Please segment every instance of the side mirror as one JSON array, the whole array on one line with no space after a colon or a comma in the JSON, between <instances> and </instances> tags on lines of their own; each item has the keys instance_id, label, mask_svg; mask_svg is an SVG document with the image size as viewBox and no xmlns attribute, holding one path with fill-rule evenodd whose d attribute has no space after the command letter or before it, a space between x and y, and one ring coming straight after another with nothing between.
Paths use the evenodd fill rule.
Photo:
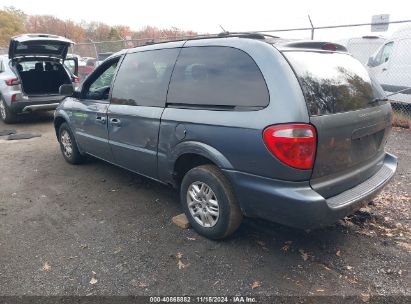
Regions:
<instances>
[{"instance_id":1,"label":"side mirror","mask_svg":"<svg viewBox=\"0 0 411 304\"><path fill-rule=\"evenodd\" d=\"M74 88L72 84L64 84L59 87L59 94L65 96L72 96L74 93Z\"/></svg>"},{"instance_id":2,"label":"side mirror","mask_svg":"<svg viewBox=\"0 0 411 304\"><path fill-rule=\"evenodd\" d=\"M372 67L374 66L374 59L371 55L371 57L369 57L367 64L367 66Z\"/></svg>"}]
</instances>

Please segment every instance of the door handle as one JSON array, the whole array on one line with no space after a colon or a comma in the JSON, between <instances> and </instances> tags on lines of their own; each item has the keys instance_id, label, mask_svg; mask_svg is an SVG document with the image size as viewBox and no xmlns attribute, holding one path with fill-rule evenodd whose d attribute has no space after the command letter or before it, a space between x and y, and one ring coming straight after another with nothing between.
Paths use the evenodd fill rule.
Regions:
<instances>
[{"instance_id":1,"label":"door handle","mask_svg":"<svg viewBox=\"0 0 411 304\"><path fill-rule=\"evenodd\" d=\"M120 126L121 124L121 123L120 119L116 118L111 118L110 120L110 124L116 126Z\"/></svg>"},{"instance_id":2,"label":"door handle","mask_svg":"<svg viewBox=\"0 0 411 304\"><path fill-rule=\"evenodd\" d=\"M97 116L96 118L96 122L103 124L105 124L106 120L106 117L102 116Z\"/></svg>"},{"instance_id":3,"label":"door handle","mask_svg":"<svg viewBox=\"0 0 411 304\"><path fill-rule=\"evenodd\" d=\"M382 70L383 72L387 70L387 68L382 68Z\"/></svg>"}]
</instances>

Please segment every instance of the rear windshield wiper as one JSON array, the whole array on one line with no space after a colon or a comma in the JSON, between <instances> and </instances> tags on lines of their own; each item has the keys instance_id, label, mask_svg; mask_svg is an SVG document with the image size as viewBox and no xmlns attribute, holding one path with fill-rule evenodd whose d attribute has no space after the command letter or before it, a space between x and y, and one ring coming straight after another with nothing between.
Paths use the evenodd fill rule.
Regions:
<instances>
[{"instance_id":1,"label":"rear windshield wiper","mask_svg":"<svg viewBox=\"0 0 411 304\"><path fill-rule=\"evenodd\" d=\"M383 101L388 101L388 98L375 98L373 99L367 103L372 104Z\"/></svg>"},{"instance_id":2,"label":"rear windshield wiper","mask_svg":"<svg viewBox=\"0 0 411 304\"><path fill-rule=\"evenodd\" d=\"M403 89L399 91L391 93L385 96L388 96L383 98L375 98L367 103L371 104L376 103L382 101L388 101L388 97L390 97L394 95L404 93L404 92L411 91L411 88L408 87L408 88Z\"/></svg>"}]
</instances>

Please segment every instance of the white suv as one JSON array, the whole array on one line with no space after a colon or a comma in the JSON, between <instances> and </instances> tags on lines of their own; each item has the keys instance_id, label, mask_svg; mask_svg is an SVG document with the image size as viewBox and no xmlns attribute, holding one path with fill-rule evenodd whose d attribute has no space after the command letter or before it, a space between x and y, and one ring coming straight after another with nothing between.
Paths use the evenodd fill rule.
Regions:
<instances>
[{"instance_id":1,"label":"white suv","mask_svg":"<svg viewBox=\"0 0 411 304\"><path fill-rule=\"evenodd\" d=\"M64 97L59 94L59 87L63 84L75 84L80 81L77 76L78 64L77 58L66 58L69 46L74 43L70 40L66 38L58 36L45 34L24 34L12 38L9 47L9 54L0 56L0 118L6 123L10 123L14 122L17 114L35 111L43 111L54 110Z\"/></svg>"}]
</instances>

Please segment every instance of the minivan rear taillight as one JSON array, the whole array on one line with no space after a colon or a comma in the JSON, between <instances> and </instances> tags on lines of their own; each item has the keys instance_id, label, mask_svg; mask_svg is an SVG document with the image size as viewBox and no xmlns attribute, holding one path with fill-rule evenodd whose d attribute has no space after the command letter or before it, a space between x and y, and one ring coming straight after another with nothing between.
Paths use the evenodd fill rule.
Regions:
<instances>
[{"instance_id":1,"label":"minivan rear taillight","mask_svg":"<svg viewBox=\"0 0 411 304\"><path fill-rule=\"evenodd\" d=\"M12 86L19 85L20 83L19 79L17 78L12 78L10 79L6 79L5 82L7 86Z\"/></svg>"},{"instance_id":2,"label":"minivan rear taillight","mask_svg":"<svg viewBox=\"0 0 411 304\"><path fill-rule=\"evenodd\" d=\"M268 149L282 162L289 166L300 169L312 169L314 164L316 148L316 130L312 125L306 124L281 124L267 127L263 133L263 139Z\"/></svg>"}]
</instances>

